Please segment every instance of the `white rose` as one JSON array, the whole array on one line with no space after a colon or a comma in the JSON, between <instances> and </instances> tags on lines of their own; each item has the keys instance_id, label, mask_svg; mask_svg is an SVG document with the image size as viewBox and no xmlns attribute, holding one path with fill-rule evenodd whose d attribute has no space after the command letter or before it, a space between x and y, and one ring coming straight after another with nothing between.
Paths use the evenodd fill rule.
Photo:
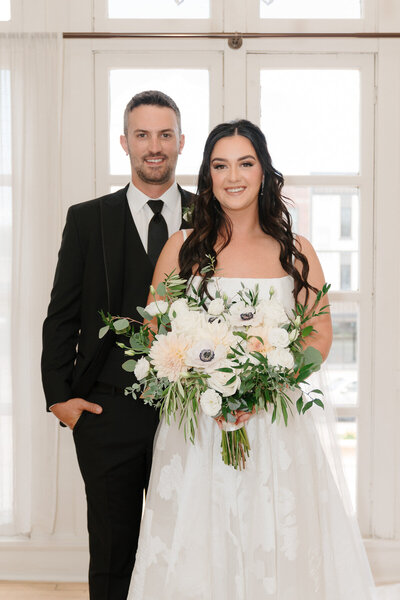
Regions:
<instances>
[{"instance_id":1,"label":"white rose","mask_svg":"<svg viewBox=\"0 0 400 600\"><path fill-rule=\"evenodd\" d=\"M294 360L293 356L289 350L282 348L276 348L267 353L267 357L268 361L271 366L276 366L289 369L292 369L294 365Z\"/></svg>"},{"instance_id":2,"label":"white rose","mask_svg":"<svg viewBox=\"0 0 400 600\"><path fill-rule=\"evenodd\" d=\"M213 300L209 303L208 310L208 314L212 316L219 316L224 310L224 302L222 298L217 298Z\"/></svg>"},{"instance_id":3,"label":"white rose","mask_svg":"<svg viewBox=\"0 0 400 600\"><path fill-rule=\"evenodd\" d=\"M135 375L138 380L140 380L146 377L148 373L150 368L150 364L146 358L142 357L138 361L135 367L134 372Z\"/></svg>"},{"instance_id":4,"label":"white rose","mask_svg":"<svg viewBox=\"0 0 400 600\"><path fill-rule=\"evenodd\" d=\"M271 327L277 327L284 324L290 322L284 308L276 299L273 298L268 300L262 300L257 307L257 309L262 315L264 319L264 323L269 325Z\"/></svg>"},{"instance_id":5,"label":"white rose","mask_svg":"<svg viewBox=\"0 0 400 600\"><path fill-rule=\"evenodd\" d=\"M157 315L166 313L168 309L168 304L167 302L162 300L157 300L159 301L151 302L150 304L146 306L145 310L149 315L153 317Z\"/></svg>"},{"instance_id":6,"label":"white rose","mask_svg":"<svg viewBox=\"0 0 400 600\"><path fill-rule=\"evenodd\" d=\"M285 329L275 327L268 330L268 340L270 345L279 348L285 348L289 345L290 341L289 334Z\"/></svg>"},{"instance_id":7,"label":"white rose","mask_svg":"<svg viewBox=\"0 0 400 600\"><path fill-rule=\"evenodd\" d=\"M222 399L220 395L214 389L208 389L200 395L200 404L202 409L206 415L213 417L217 415L221 408L222 404Z\"/></svg>"},{"instance_id":8,"label":"white rose","mask_svg":"<svg viewBox=\"0 0 400 600\"><path fill-rule=\"evenodd\" d=\"M207 382L210 387L219 392L225 397L231 396L236 392L239 387L241 382L239 377L237 376L234 382L226 386L227 381L232 378L235 373L237 374L237 370L235 369L231 372L223 372L216 370L210 373L210 377ZM230 362L226 360L220 363L219 367L230 367L232 366Z\"/></svg>"},{"instance_id":9,"label":"white rose","mask_svg":"<svg viewBox=\"0 0 400 600\"><path fill-rule=\"evenodd\" d=\"M178 298L180 299L174 301L171 305L169 309L169 315L171 320L175 318L179 318L184 315L189 311L187 299L185 298ZM175 312L175 317L174 315Z\"/></svg>"},{"instance_id":10,"label":"white rose","mask_svg":"<svg viewBox=\"0 0 400 600\"><path fill-rule=\"evenodd\" d=\"M179 317L171 320L171 327L172 331L196 338L203 337L202 331L206 328L207 322L205 317L205 313L193 310L186 311L182 311Z\"/></svg>"}]
</instances>

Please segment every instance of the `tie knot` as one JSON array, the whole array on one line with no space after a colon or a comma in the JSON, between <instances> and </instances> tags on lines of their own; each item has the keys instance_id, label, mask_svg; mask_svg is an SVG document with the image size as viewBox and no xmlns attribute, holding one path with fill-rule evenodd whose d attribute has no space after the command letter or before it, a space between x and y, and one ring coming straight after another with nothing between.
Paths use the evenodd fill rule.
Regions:
<instances>
[{"instance_id":1,"label":"tie knot","mask_svg":"<svg viewBox=\"0 0 400 600\"><path fill-rule=\"evenodd\" d=\"M148 200L147 204L148 204L155 215L157 215L161 213L164 203L162 200Z\"/></svg>"}]
</instances>

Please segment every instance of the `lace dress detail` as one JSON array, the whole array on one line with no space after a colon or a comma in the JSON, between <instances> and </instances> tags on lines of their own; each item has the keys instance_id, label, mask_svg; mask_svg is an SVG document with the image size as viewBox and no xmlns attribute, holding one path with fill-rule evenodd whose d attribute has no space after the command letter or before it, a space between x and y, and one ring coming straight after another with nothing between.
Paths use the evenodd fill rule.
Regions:
<instances>
[{"instance_id":1,"label":"lace dress detail","mask_svg":"<svg viewBox=\"0 0 400 600\"><path fill-rule=\"evenodd\" d=\"M283 422L271 424L271 415L264 412L253 416L246 426L252 449L244 471L237 471L221 462L220 431L212 419L200 413L195 445L187 442L175 422L169 426L161 422L156 436L150 485L141 528L139 544L128 600L370 600L374 597L373 584L361 538L353 515L345 508L339 488L323 449L314 419L310 411L301 417L294 411L286 428ZM293 280L289 277L262 280L219 278L219 286L232 297L242 281L250 287L259 281L261 293L267 298L271 284L288 311L293 307Z\"/></svg>"}]
</instances>

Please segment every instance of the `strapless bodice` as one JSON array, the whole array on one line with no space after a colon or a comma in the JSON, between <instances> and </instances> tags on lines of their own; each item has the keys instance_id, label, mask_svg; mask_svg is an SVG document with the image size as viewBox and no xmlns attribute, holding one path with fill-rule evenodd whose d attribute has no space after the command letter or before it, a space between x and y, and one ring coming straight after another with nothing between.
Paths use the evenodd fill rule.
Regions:
<instances>
[{"instance_id":1,"label":"strapless bodice","mask_svg":"<svg viewBox=\"0 0 400 600\"><path fill-rule=\"evenodd\" d=\"M276 278L260 278L226 277L215 277L211 279L208 285L208 290L213 297L217 289L227 294L230 300L233 300L238 291L241 289L241 282L249 289L253 289L258 283L260 291L260 298L269 298L270 288L274 287L275 298L282 303L288 315L291 315L291 312L295 305L293 294L293 278L289 275ZM199 284L201 276L194 276L191 280L195 286Z\"/></svg>"}]
</instances>

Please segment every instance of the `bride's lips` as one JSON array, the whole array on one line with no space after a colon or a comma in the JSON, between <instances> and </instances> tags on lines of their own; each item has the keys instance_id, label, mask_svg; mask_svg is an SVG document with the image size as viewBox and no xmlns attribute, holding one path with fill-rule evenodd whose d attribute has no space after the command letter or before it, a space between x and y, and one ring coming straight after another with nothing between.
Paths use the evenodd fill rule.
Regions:
<instances>
[{"instance_id":1,"label":"bride's lips","mask_svg":"<svg viewBox=\"0 0 400 600\"><path fill-rule=\"evenodd\" d=\"M246 187L244 186L237 186L233 187L225 188L226 193L230 194L231 195L239 195L243 192L245 191Z\"/></svg>"}]
</instances>

